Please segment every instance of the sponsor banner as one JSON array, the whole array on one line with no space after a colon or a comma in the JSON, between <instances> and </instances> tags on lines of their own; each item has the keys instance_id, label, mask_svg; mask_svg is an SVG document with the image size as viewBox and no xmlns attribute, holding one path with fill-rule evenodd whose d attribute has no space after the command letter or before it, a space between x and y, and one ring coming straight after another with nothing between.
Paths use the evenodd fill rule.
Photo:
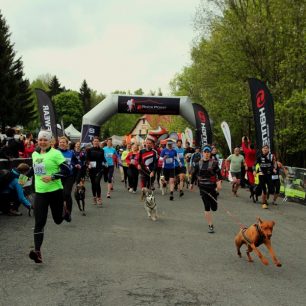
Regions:
<instances>
[{"instance_id":1,"label":"sponsor banner","mask_svg":"<svg viewBox=\"0 0 306 306\"><path fill-rule=\"evenodd\" d=\"M146 114L172 115L179 115L180 109L180 98L176 98L150 97L150 98L138 96L118 96L118 113Z\"/></svg>"},{"instance_id":2,"label":"sponsor banner","mask_svg":"<svg viewBox=\"0 0 306 306\"><path fill-rule=\"evenodd\" d=\"M230 130L227 122L223 121L221 124L221 128L225 137L226 141L230 151L230 153L232 153L231 136Z\"/></svg>"},{"instance_id":3,"label":"sponsor banner","mask_svg":"<svg viewBox=\"0 0 306 306\"><path fill-rule=\"evenodd\" d=\"M281 186L280 192L284 195L286 200L287 199L297 201L301 203L306 204L306 184L305 186L306 178L306 169L285 166L285 174L282 170L280 174L280 178Z\"/></svg>"},{"instance_id":4,"label":"sponsor banner","mask_svg":"<svg viewBox=\"0 0 306 306\"><path fill-rule=\"evenodd\" d=\"M252 104L256 135L256 146L259 151L264 145L268 145L273 153L274 150L273 140L274 132L274 105L273 98L269 90L265 84L261 81L254 78L248 79L250 88Z\"/></svg>"},{"instance_id":5,"label":"sponsor banner","mask_svg":"<svg viewBox=\"0 0 306 306\"><path fill-rule=\"evenodd\" d=\"M35 89L35 91L38 101L38 111L40 116L41 128L47 130L51 131L54 137L57 138L57 128L55 114L52 102L46 92L41 89Z\"/></svg>"},{"instance_id":6,"label":"sponsor banner","mask_svg":"<svg viewBox=\"0 0 306 306\"><path fill-rule=\"evenodd\" d=\"M194 103L193 102L193 106L196 122L196 146L200 146L202 150L204 146L208 144L212 144L212 131L210 122L208 114L204 107L198 104Z\"/></svg>"},{"instance_id":7,"label":"sponsor banner","mask_svg":"<svg viewBox=\"0 0 306 306\"><path fill-rule=\"evenodd\" d=\"M100 134L100 127L98 126L90 125L86 125L86 124L82 126L81 144L87 144L91 142L94 136L99 136Z\"/></svg>"}]
</instances>

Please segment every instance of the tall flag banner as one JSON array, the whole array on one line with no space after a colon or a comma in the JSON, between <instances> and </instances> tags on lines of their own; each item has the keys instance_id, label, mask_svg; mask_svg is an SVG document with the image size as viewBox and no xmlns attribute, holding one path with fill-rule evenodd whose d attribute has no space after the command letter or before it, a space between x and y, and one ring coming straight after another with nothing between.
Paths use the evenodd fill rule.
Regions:
<instances>
[{"instance_id":1,"label":"tall flag banner","mask_svg":"<svg viewBox=\"0 0 306 306\"><path fill-rule=\"evenodd\" d=\"M212 131L210 122L209 117L207 112L202 105L194 103L193 102L193 107L195 116L196 124L196 136L195 141L196 139L196 145L201 147L202 150L206 144L212 144Z\"/></svg>"},{"instance_id":2,"label":"tall flag banner","mask_svg":"<svg viewBox=\"0 0 306 306\"><path fill-rule=\"evenodd\" d=\"M269 90L265 84L261 81L255 78L249 78L248 81L250 88L252 104L256 135L256 146L258 150L261 150L262 146L267 145L269 146L271 151L275 150L274 149L273 139L274 133L274 105L273 98Z\"/></svg>"},{"instance_id":3,"label":"tall flag banner","mask_svg":"<svg viewBox=\"0 0 306 306\"><path fill-rule=\"evenodd\" d=\"M229 127L227 122L223 121L221 124L221 128L225 137L226 141L230 151L231 154L232 152L231 135Z\"/></svg>"},{"instance_id":4,"label":"tall flag banner","mask_svg":"<svg viewBox=\"0 0 306 306\"><path fill-rule=\"evenodd\" d=\"M38 101L38 111L40 115L41 128L44 129L51 131L54 137L57 138L57 126L56 121L55 114L52 102L46 92L41 89L35 89L35 91Z\"/></svg>"},{"instance_id":5,"label":"tall flag banner","mask_svg":"<svg viewBox=\"0 0 306 306\"><path fill-rule=\"evenodd\" d=\"M189 142L190 146L193 146L193 133L191 129L187 127L185 130L186 141Z\"/></svg>"}]
</instances>

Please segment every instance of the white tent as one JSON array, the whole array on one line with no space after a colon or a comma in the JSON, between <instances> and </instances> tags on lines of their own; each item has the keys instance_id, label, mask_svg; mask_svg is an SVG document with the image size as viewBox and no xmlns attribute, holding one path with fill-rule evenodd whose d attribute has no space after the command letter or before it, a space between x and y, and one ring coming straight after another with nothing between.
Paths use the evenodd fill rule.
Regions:
<instances>
[{"instance_id":1,"label":"white tent","mask_svg":"<svg viewBox=\"0 0 306 306\"><path fill-rule=\"evenodd\" d=\"M113 146L121 145L122 143L123 138L124 138L123 136L113 135L112 137L111 135L112 141Z\"/></svg>"},{"instance_id":2,"label":"white tent","mask_svg":"<svg viewBox=\"0 0 306 306\"><path fill-rule=\"evenodd\" d=\"M81 137L81 132L78 131L73 125L74 124L70 124L65 130L65 134L73 141L79 141Z\"/></svg>"}]
</instances>

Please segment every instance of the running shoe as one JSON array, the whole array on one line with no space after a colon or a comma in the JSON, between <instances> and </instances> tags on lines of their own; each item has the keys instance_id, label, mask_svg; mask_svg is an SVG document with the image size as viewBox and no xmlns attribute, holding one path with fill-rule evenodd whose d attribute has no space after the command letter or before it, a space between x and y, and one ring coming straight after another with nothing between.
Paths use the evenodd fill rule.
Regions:
<instances>
[{"instance_id":1,"label":"running shoe","mask_svg":"<svg viewBox=\"0 0 306 306\"><path fill-rule=\"evenodd\" d=\"M97 204L98 206L102 206L102 199L101 198L97 198Z\"/></svg>"},{"instance_id":2,"label":"running shoe","mask_svg":"<svg viewBox=\"0 0 306 306\"><path fill-rule=\"evenodd\" d=\"M107 198L111 198L109 191L107 194Z\"/></svg>"},{"instance_id":3,"label":"running shoe","mask_svg":"<svg viewBox=\"0 0 306 306\"><path fill-rule=\"evenodd\" d=\"M180 190L180 194L179 195L180 197L184 196L184 194L183 190Z\"/></svg>"},{"instance_id":4,"label":"running shoe","mask_svg":"<svg viewBox=\"0 0 306 306\"><path fill-rule=\"evenodd\" d=\"M132 193L133 192L133 188L129 188L129 192Z\"/></svg>"},{"instance_id":5,"label":"running shoe","mask_svg":"<svg viewBox=\"0 0 306 306\"><path fill-rule=\"evenodd\" d=\"M214 233L214 226L213 225L209 225L208 228L208 233Z\"/></svg>"},{"instance_id":6,"label":"running shoe","mask_svg":"<svg viewBox=\"0 0 306 306\"><path fill-rule=\"evenodd\" d=\"M132 193L135 194L136 194L136 191L133 190Z\"/></svg>"},{"instance_id":7,"label":"running shoe","mask_svg":"<svg viewBox=\"0 0 306 306\"><path fill-rule=\"evenodd\" d=\"M172 201L174 200L174 198L173 194L170 194L170 199L169 197L170 201Z\"/></svg>"},{"instance_id":8,"label":"running shoe","mask_svg":"<svg viewBox=\"0 0 306 306\"><path fill-rule=\"evenodd\" d=\"M97 198L95 197L93 197L93 204L96 205L97 203Z\"/></svg>"},{"instance_id":9,"label":"running shoe","mask_svg":"<svg viewBox=\"0 0 306 306\"><path fill-rule=\"evenodd\" d=\"M42 263L42 259L41 252L39 251L31 250L29 254L29 258L35 262L36 263Z\"/></svg>"},{"instance_id":10,"label":"running shoe","mask_svg":"<svg viewBox=\"0 0 306 306\"><path fill-rule=\"evenodd\" d=\"M264 203L263 205L262 203L262 208L264 209L268 209L268 205Z\"/></svg>"}]
</instances>

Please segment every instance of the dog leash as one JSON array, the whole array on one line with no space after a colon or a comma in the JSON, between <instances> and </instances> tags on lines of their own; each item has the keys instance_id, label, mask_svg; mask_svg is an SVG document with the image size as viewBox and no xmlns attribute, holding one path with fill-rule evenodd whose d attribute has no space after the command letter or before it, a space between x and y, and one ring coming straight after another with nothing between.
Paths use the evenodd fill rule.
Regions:
<instances>
[{"instance_id":1,"label":"dog leash","mask_svg":"<svg viewBox=\"0 0 306 306\"><path fill-rule=\"evenodd\" d=\"M225 208L224 207L222 204L218 203L216 199L209 193L203 190L200 191L203 192L207 195L217 204L232 218L237 225L239 225L240 228L243 229L247 228L244 224L240 222L240 220L227 209Z\"/></svg>"}]
</instances>

